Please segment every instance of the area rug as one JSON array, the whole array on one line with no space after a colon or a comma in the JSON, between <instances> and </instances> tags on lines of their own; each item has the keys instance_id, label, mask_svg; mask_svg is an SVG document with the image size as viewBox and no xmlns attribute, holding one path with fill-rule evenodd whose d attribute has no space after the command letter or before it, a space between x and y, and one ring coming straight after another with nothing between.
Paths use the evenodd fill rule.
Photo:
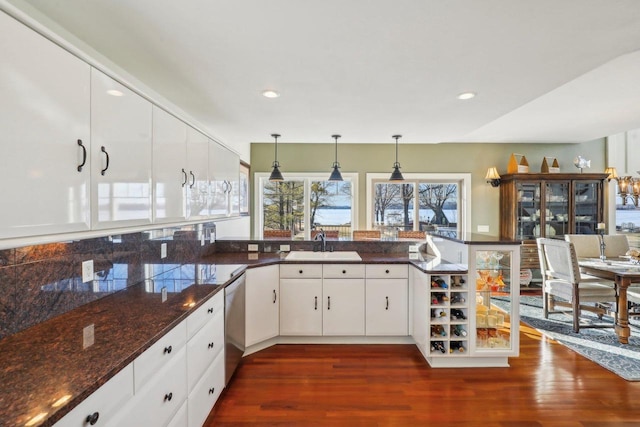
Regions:
<instances>
[{"instance_id":1,"label":"area rug","mask_svg":"<svg viewBox=\"0 0 640 427\"><path fill-rule=\"evenodd\" d=\"M572 329L572 320L570 314L550 314L548 319L544 319L542 309L542 298L538 296L520 296L520 318L522 322L536 329L548 337L557 341L574 351L602 366L628 381L640 381L640 326L640 321L636 320L631 325L631 335L629 339L629 344L620 344L613 328L597 329L583 329L578 333L574 333ZM495 298L491 300L497 305L506 308L508 301L504 298ZM613 319L605 317L602 321L612 323ZM583 316L588 320L588 316ZM595 316L592 320L596 320Z\"/></svg>"}]
</instances>

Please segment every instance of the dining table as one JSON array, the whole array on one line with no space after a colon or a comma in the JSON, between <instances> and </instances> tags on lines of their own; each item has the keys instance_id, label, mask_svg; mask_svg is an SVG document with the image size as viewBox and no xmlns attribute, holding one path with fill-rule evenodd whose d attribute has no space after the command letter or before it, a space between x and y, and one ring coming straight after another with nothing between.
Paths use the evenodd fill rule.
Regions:
<instances>
[{"instance_id":1,"label":"dining table","mask_svg":"<svg viewBox=\"0 0 640 427\"><path fill-rule=\"evenodd\" d=\"M615 327L615 331L619 341L622 344L628 344L630 335L629 318L629 308L627 296L627 289L634 284L640 283L640 265L626 256L621 258L582 258L578 259L578 263L582 272L594 276L615 281L617 300L616 306Z\"/></svg>"}]
</instances>

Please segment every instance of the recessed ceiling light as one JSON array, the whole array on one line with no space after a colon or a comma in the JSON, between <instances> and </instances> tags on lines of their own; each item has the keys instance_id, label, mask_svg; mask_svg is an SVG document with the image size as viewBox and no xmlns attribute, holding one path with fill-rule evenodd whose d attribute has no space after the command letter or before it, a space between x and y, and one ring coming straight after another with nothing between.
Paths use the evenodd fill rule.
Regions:
<instances>
[{"instance_id":1,"label":"recessed ceiling light","mask_svg":"<svg viewBox=\"0 0 640 427\"><path fill-rule=\"evenodd\" d=\"M458 95L458 99L462 100L466 100L474 98L477 95L473 92L465 92Z\"/></svg>"},{"instance_id":2,"label":"recessed ceiling light","mask_svg":"<svg viewBox=\"0 0 640 427\"><path fill-rule=\"evenodd\" d=\"M281 95L277 92L273 90L266 90L262 92L262 94L263 96L269 98L276 98L280 96Z\"/></svg>"},{"instance_id":3,"label":"recessed ceiling light","mask_svg":"<svg viewBox=\"0 0 640 427\"><path fill-rule=\"evenodd\" d=\"M106 93L113 96L119 97L123 96L123 92L119 91L120 90L110 89L112 90L107 90Z\"/></svg>"}]
</instances>

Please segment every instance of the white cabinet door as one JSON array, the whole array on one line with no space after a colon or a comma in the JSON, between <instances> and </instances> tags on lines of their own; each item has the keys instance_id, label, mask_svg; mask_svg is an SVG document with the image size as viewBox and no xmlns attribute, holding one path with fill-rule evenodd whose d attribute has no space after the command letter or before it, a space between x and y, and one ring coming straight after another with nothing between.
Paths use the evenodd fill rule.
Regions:
<instances>
[{"instance_id":1,"label":"white cabinet door","mask_svg":"<svg viewBox=\"0 0 640 427\"><path fill-rule=\"evenodd\" d=\"M209 139L202 133L188 126L187 131L187 191L187 219L206 219L209 215L210 198L209 177Z\"/></svg>"},{"instance_id":2,"label":"white cabinet door","mask_svg":"<svg viewBox=\"0 0 640 427\"><path fill-rule=\"evenodd\" d=\"M180 221L186 219L186 191L188 178L187 165L187 124L154 105L153 110L153 191L154 221L160 223Z\"/></svg>"},{"instance_id":3,"label":"white cabinet door","mask_svg":"<svg viewBox=\"0 0 640 427\"><path fill-rule=\"evenodd\" d=\"M353 335L360 336L365 334L365 283L364 279L323 279L323 335Z\"/></svg>"},{"instance_id":4,"label":"white cabinet door","mask_svg":"<svg viewBox=\"0 0 640 427\"><path fill-rule=\"evenodd\" d=\"M204 423L225 386L225 363L224 352L221 352L216 358L189 395L188 400L188 427L201 427ZM183 423L182 427L186 427Z\"/></svg>"},{"instance_id":5,"label":"white cabinet door","mask_svg":"<svg viewBox=\"0 0 640 427\"><path fill-rule=\"evenodd\" d=\"M412 336L417 346L424 356L428 358L429 350L428 348L430 331L428 332L430 315L429 312L429 294L430 282L427 274L414 268L410 277L412 289L413 316L412 321Z\"/></svg>"},{"instance_id":6,"label":"white cabinet door","mask_svg":"<svg viewBox=\"0 0 640 427\"><path fill-rule=\"evenodd\" d=\"M397 279L367 279L366 284L366 335L371 336L404 336L408 335L408 285L406 277Z\"/></svg>"},{"instance_id":7,"label":"white cabinet door","mask_svg":"<svg viewBox=\"0 0 640 427\"><path fill-rule=\"evenodd\" d=\"M286 335L315 336L322 335L322 279L280 279L280 335Z\"/></svg>"},{"instance_id":8,"label":"white cabinet door","mask_svg":"<svg viewBox=\"0 0 640 427\"><path fill-rule=\"evenodd\" d=\"M150 224L152 219L151 175L152 165L152 108L151 103L98 70L92 68L91 79L91 121L92 153L91 157L92 179L92 228L103 229L113 227Z\"/></svg>"},{"instance_id":9,"label":"white cabinet door","mask_svg":"<svg viewBox=\"0 0 640 427\"><path fill-rule=\"evenodd\" d=\"M235 216L239 215L239 201L238 197L239 175L239 156L226 148L214 142L210 143L210 159L209 163L210 167L211 195L211 216L218 217Z\"/></svg>"},{"instance_id":10,"label":"white cabinet door","mask_svg":"<svg viewBox=\"0 0 640 427\"><path fill-rule=\"evenodd\" d=\"M246 327L245 336L245 342L247 347L277 336L279 333L279 317L280 313L279 306L279 295L280 291L279 282L279 265L249 269L246 272L245 323Z\"/></svg>"},{"instance_id":11,"label":"white cabinet door","mask_svg":"<svg viewBox=\"0 0 640 427\"><path fill-rule=\"evenodd\" d=\"M54 233L84 231L90 229L90 161L87 154L90 149L90 66L0 11L0 144L3 148L0 180L3 184L2 196L4 209L0 209L0 239Z\"/></svg>"}]
</instances>

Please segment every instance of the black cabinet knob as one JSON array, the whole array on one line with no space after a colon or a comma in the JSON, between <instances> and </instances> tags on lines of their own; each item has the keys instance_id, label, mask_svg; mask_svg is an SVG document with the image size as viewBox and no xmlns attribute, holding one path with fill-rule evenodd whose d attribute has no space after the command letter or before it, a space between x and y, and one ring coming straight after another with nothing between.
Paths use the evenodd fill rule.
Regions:
<instances>
[{"instance_id":1,"label":"black cabinet knob","mask_svg":"<svg viewBox=\"0 0 640 427\"><path fill-rule=\"evenodd\" d=\"M299 274L303 274L303 270L299 270Z\"/></svg>"},{"instance_id":2,"label":"black cabinet knob","mask_svg":"<svg viewBox=\"0 0 640 427\"><path fill-rule=\"evenodd\" d=\"M167 394L165 394L164 399L164 401L171 401L173 396L171 392Z\"/></svg>"},{"instance_id":3,"label":"black cabinet knob","mask_svg":"<svg viewBox=\"0 0 640 427\"><path fill-rule=\"evenodd\" d=\"M388 274L391 272L387 269L386 271L385 269L385 273Z\"/></svg>"},{"instance_id":4,"label":"black cabinet knob","mask_svg":"<svg viewBox=\"0 0 640 427\"><path fill-rule=\"evenodd\" d=\"M95 425L97 422L99 418L99 412L94 412L94 413L87 416L85 421L89 424L91 425Z\"/></svg>"},{"instance_id":5,"label":"black cabinet knob","mask_svg":"<svg viewBox=\"0 0 640 427\"><path fill-rule=\"evenodd\" d=\"M209 389L209 394L214 394L215 392L215 387Z\"/></svg>"},{"instance_id":6,"label":"black cabinet knob","mask_svg":"<svg viewBox=\"0 0 640 427\"><path fill-rule=\"evenodd\" d=\"M207 312L209 313L213 313L214 309L213 311L213 308L208 308Z\"/></svg>"},{"instance_id":7,"label":"black cabinet knob","mask_svg":"<svg viewBox=\"0 0 640 427\"><path fill-rule=\"evenodd\" d=\"M172 346L170 345L166 347L165 346L163 353L166 354L170 354L172 351Z\"/></svg>"},{"instance_id":8,"label":"black cabinet knob","mask_svg":"<svg viewBox=\"0 0 640 427\"><path fill-rule=\"evenodd\" d=\"M342 270L342 273L345 274L346 274L346 270Z\"/></svg>"}]
</instances>

